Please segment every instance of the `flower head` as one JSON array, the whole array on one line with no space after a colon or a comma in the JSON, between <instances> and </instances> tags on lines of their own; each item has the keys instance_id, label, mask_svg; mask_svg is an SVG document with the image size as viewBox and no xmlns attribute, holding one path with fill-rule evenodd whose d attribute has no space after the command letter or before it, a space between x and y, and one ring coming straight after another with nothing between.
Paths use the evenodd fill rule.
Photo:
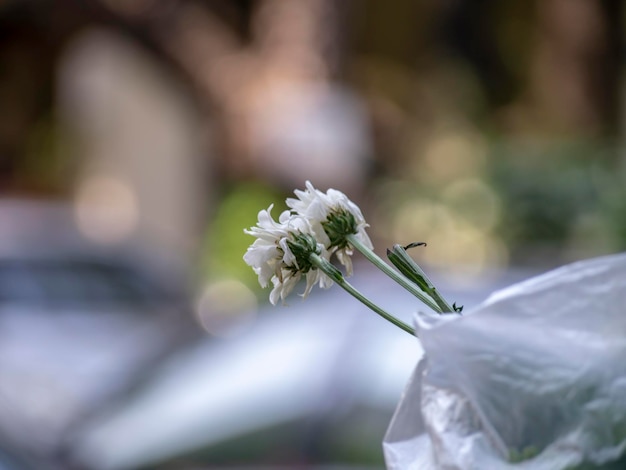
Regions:
<instances>
[{"instance_id":1,"label":"flower head","mask_svg":"<svg viewBox=\"0 0 626 470\"><path fill-rule=\"evenodd\" d=\"M315 236L331 253L335 253L340 262L345 266L348 275L352 274L352 263L350 258L353 253L353 247L347 238L348 235L353 235L368 248L373 249L372 244L365 230L368 226L358 206L351 201L344 193L334 189L330 189L325 193L314 188L311 182L306 181L306 190L295 190L296 198L290 198L286 200L287 206L300 215L307 219Z\"/></svg>"},{"instance_id":2,"label":"flower head","mask_svg":"<svg viewBox=\"0 0 626 470\"><path fill-rule=\"evenodd\" d=\"M266 210L261 210L258 215L258 225L243 232L258 237L248 249L244 256L244 261L256 272L261 287L268 287L270 282L274 285L270 295L270 302L275 306L279 299L284 300L295 287L304 274L306 281L306 287L302 297L307 297L314 285L319 283L320 287L327 288L332 285L332 280L311 264L310 257L312 253L316 254L327 259L330 255L323 244L317 242L307 219L299 215L285 211L279 216L279 220L275 221L271 215L272 205Z\"/></svg>"}]
</instances>

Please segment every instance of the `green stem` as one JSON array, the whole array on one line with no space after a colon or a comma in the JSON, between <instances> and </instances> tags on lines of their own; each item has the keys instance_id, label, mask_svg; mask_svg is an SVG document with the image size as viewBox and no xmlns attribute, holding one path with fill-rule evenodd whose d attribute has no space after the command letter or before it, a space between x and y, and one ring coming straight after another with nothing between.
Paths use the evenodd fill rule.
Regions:
<instances>
[{"instance_id":1,"label":"green stem","mask_svg":"<svg viewBox=\"0 0 626 470\"><path fill-rule=\"evenodd\" d=\"M348 282L345 279L340 271L327 260L314 253L310 255L310 262L317 267L327 275L347 292L386 320L405 331L414 336L415 334L414 330L407 324L396 318L374 303L366 297Z\"/></svg>"},{"instance_id":2,"label":"green stem","mask_svg":"<svg viewBox=\"0 0 626 470\"><path fill-rule=\"evenodd\" d=\"M395 281L411 293L429 307L436 312L442 313L442 309L430 298L425 295L418 287L413 284L405 277L392 268L369 248L362 243L358 238L351 234L345 238L370 261Z\"/></svg>"},{"instance_id":3,"label":"green stem","mask_svg":"<svg viewBox=\"0 0 626 470\"><path fill-rule=\"evenodd\" d=\"M442 313L452 313L456 311L439 293L439 292L434 285L426 275L424 271L418 265L419 272L427 283L429 287L428 286L427 293L430 295L440 308Z\"/></svg>"}]
</instances>

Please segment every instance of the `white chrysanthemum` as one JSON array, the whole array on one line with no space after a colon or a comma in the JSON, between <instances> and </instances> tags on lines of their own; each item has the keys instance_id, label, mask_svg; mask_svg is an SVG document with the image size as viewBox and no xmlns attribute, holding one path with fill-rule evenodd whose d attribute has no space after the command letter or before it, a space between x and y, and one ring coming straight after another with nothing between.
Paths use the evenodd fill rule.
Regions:
<instances>
[{"instance_id":1,"label":"white chrysanthemum","mask_svg":"<svg viewBox=\"0 0 626 470\"><path fill-rule=\"evenodd\" d=\"M297 198L288 198L286 202L288 207L307 219L318 241L322 243L331 253L335 253L340 263L345 266L348 275L352 275L352 264L351 257L353 253L353 247L345 237L352 235L368 248L373 249L371 241L365 230L368 226L358 206L351 201L343 192L331 188L325 193L314 188L311 182L306 181L306 190L295 190L294 192Z\"/></svg>"},{"instance_id":2,"label":"white chrysanthemum","mask_svg":"<svg viewBox=\"0 0 626 470\"><path fill-rule=\"evenodd\" d=\"M244 256L244 261L251 267L258 276L259 282L262 287L268 287L271 281L273 288L270 295L270 301L274 306L279 299L284 300L295 287L304 274L306 278L306 288L303 297L307 296L315 284L319 284L323 289L332 286L332 280L318 269L312 265L308 258L311 253L315 253L322 257L328 259L330 255L323 245L315 240L310 224L304 217L285 211L280 215L278 222L273 219L271 215L272 205L266 210L261 210L258 215L258 222L256 226L243 232L258 237L248 249Z\"/></svg>"}]
</instances>

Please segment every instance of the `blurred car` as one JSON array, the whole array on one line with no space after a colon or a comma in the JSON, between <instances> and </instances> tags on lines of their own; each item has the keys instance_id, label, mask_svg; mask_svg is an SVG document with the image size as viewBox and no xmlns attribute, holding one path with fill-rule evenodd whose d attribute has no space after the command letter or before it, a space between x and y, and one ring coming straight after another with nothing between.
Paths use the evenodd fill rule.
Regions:
<instances>
[{"instance_id":1,"label":"blurred car","mask_svg":"<svg viewBox=\"0 0 626 470\"><path fill-rule=\"evenodd\" d=\"M240 465L250 468L301 468L340 468L331 465L350 465L354 468L382 468L382 439L404 387L423 351L416 339L386 322L336 287L327 291L318 291L302 302L295 296L289 300L289 308L269 307L261 309L258 319L248 331L233 340L201 340L172 356L131 399L95 419L84 428L73 447L74 459L91 468L113 470L144 468L180 469ZM357 267L353 283L373 299L408 322L422 304L379 272L370 272ZM438 284L449 298L469 308L485 298L492 290L520 277L520 273L504 274L497 278L476 280L470 285Z\"/></svg>"},{"instance_id":2,"label":"blurred car","mask_svg":"<svg viewBox=\"0 0 626 470\"><path fill-rule=\"evenodd\" d=\"M75 226L72 209L63 204L9 200L0 205L0 445L21 452L37 462L36 468L68 468L61 451L65 443L82 421L131 390L164 355L189 338L197 331L192 321L184 277L176 275L172 265L161 266L153 254L148 258L143 256L141 247L133 246L106 248L89 243Z\"/></svg>"}]
</instances>

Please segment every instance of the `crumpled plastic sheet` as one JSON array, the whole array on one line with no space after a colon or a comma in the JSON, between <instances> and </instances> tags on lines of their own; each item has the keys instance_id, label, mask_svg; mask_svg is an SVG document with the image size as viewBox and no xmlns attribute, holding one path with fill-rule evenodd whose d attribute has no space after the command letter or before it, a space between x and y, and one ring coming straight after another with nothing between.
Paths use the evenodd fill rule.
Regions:
<instances>
[{"instance_id":1,"label":"crumpled plastic sheet","mask_svg":"<svg viewBox=\"0 0 626 470\"><path fill-rule=\"evenodd\" d=\"M418 314L416 318L417 334L425 352L418 364L400 401L383 443L387 467L391 470L519 470L626 469L626 253L575 263L496 292L482 304L463 316Z\"/></svg>"}]
</instances>

